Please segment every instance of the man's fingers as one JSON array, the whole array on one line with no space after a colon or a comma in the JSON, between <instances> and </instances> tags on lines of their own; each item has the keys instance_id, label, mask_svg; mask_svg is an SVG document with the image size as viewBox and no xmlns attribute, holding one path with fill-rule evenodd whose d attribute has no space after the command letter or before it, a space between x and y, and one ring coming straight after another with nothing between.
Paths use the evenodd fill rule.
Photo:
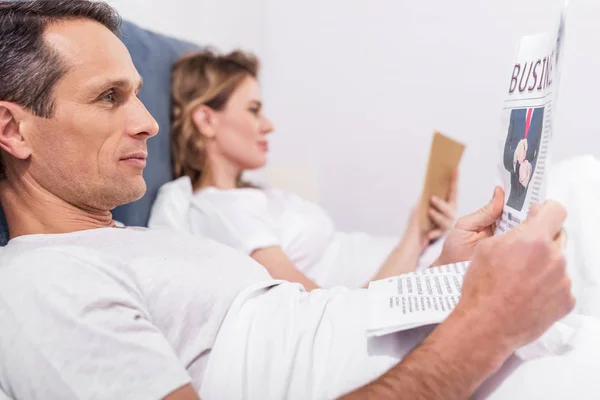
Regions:
<instances>
[{"instance_id":1,"label":"man's fingers","mask_svg":"<svg viewBox=\"0 0 600 400\"><path fill-rule=\"evenodd\" d=\"M536 216L539 212L542 206L541 204L535 203L536 204L532 204L529 210L527 219L530 219Z\"/></svg>"},{"instance_id":2,"label":"man's fingers","mask_svg":"<svg viewBox=\"0 0 600 400\"><path fill-rule=\"evenodd\" d=\"M555 201L549 200L542 205L537 213L531 219L531 223L544 230L551 238L555 238L561 231L567 216L567 211L562 205Z\"/></svg>"},{"instance_id":3,"label":"man's fingers","mask_svg":"<svg viewBox=\"0 0 600 400\"><path fill-rule=\"evenodd\" d=\"M504 192L502 188L496 187L494 190L494 194L491 201L479 210L458 220L457 225L456 223L457 228L464 229L470 231L480 231L488 228L498 220L501 216L504 204Z\"/></svg>"},{"instance_id":4,"label":"man's fingers","mask_svg":"<svg viewBox=\"0 0 600 400\"><path fill-rule=\"evenodd\" d=\"M561 252L565 250L567 245L568 237L566 232L564 229L560 229L562 230L554 237L554 243L557 245Z\"/></svg>"}]
</instances>

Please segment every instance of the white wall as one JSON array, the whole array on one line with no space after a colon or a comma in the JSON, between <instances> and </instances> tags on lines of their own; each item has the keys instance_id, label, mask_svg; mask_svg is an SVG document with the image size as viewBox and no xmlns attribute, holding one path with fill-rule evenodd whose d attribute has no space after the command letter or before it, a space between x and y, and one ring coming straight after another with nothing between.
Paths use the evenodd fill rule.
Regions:
<instances>
[{"instance_id":1,"label":"white wall","mask_svg":"<svg viewBox=\"0 0 600 400\"><path fill-rule=\"evenodd\" d=\"M351 1L343 0L289 2L267 0L267 26L265 50L265 96L278 129L273 138L273 162L291 161L317 163L321 169L321 201L342 228L385 233L399 232L419 194L432 131L438 129L469 144L462 165L460 188L460 212L467 212L486 202L490 196L495 176L501 102L507 87L507 78L518 37L553 27L561 0L515 0L397 1L387 0ZM583 152L592 152L600 156L600 126L594 112L599 103L588 94L590 89L600 90L595 71L600 71L600 31L595 27L600 15L600 3L596 0L573 0L571 5L555 153L555 160Z\"/></svg>"},{"instance_id":2,"label":"white wall","mask_svg":"<svg viewBox=\"0 0 600 400\"><path fill-rule=\"evenodd\" d=\"M149 29L195 42L202 45L213 45L223 50L228 50L238 47L244 48L260 54L261 50L265 11L264 0L106 0L118 10L122 17Z\"/></svg>"},{"instance_id":3,"label":"white wall","mask_svg":"<svg viewBox=\"0 0 600 400\"><path fill-rule=\"evenodd\" d=\"M462 166L459 206L462 213L472 210L488 200L495 177L501 105L518 37L553 27L561 0L430 0L426 1L386 0L305 0L298 2L275 0L112 0L124 16L151 28L203 43L212 43L228 49L239 45L259 53L264 65L262 81L267 112L278 127L272 138L271 166L295 166L284 170L298 175L298 165L307 167L318 190L319 201L332 214L340 229L359 229L375 233L399 233L420 192L432 130L438 129L468 144ZM600 2L596 0L571 0L557 128L554 148L556 160L588 151L600 157L600 125L596 119L597 100L588 94L593 90L600 91L600 84L595 75L600 69L600 30L595 27L600 18ZM306 179L293 179L303 184L305 193L314 193ZM270 174L280 180L283 174Z\"/></svg>"}]
</instances>

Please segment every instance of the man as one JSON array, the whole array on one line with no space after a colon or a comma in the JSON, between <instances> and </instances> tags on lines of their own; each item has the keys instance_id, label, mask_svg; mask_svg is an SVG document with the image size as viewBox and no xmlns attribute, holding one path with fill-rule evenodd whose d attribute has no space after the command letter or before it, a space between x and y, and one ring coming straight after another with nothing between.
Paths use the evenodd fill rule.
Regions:
<instances>
[{"instance_id":1,"label":"man","mask_svg":"<svg viewBox=\"0 0 600 400\"><path fill-rule=\"evenodd\" d=\"M341 393L374 379L346 397L366 399L462 399L471 396L486 379L497 371L517 348L534 340L575 306L561 251L561 227L566 215L562 206L551 202L539 207L529 221L501 237L488 238L503 206L503 192L498 189L489 205L459 221L447 239L439 264L473 258L460 301L454 312L401 361L376 373L363 367L373 359L358 353L355 348L365 348L364 327L364 291L333 290L304 293L295 284L274 282L260 266L244 256L212 242L141 229L116 229L109 210L140 198L146 189L142 174L146 161L146 141L158 133L158 126L135 95L142 84L125 47L112 32L118 27L118 17L106 4L79 0L39 0L32 2L0 1L0 199L10 228L11 240L2 253L0 269L0 386L13 399L199 399L211 375L209 385L227 393L229 376L212 376L212 359L224 334L221 327L229 309L228 320L242 314L252 323L259 320L253 313L251 299L267 299L270 306L285 310L289 321L300 321L302 342L292 343L285 359L275 360L257 355L246 369L261 370L302 366L317 371L320 349L311 345L327 336L330 347L340 346L349 356L344 360L328 359L325 382L343 378L346 371L356 375L340 386L312 394L317 397ZM274 318L264 340L276 346L282 335L300 335L293 324ZM240 303L239 293L251 293L245 313L236 314L231 305ZM353 331L344 332L322 323L321 317L346 323ZM226 350L250 353L261 347L250 336L244 348ZM268 387L283 382L247 382L261 387L268 397ZM399 333L390 339L401 343L405 335ZM306 381L299 385L314 388L319 385ZM345 307L351 297L358 308ZM403 353L384 358L398 361ZM349 343L345 333L357 339Z\"/></svg>"}]
</instances>

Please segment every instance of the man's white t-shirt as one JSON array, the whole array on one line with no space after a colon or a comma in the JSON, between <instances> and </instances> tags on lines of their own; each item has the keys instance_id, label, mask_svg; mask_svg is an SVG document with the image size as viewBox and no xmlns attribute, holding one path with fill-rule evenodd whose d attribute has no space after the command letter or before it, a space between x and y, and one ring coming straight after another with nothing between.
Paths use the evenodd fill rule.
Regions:
<instances>
[{"instance_id":1,"label":"man's white t-shirt","mask_svg":"<svg viewBox=\"0 0 600 400\"><path fill-rule=\"evenodd\" d=\"M65 234L21 236L10 241L0 256L0 388L15 399L161 399L169 393L190 382L199 390L209 354L220 326L233 300L243 289L253 285L271 285L272 279L264 268L246 256L210 240L138 228L104 228Z\"/></svg>"}]
</instances>

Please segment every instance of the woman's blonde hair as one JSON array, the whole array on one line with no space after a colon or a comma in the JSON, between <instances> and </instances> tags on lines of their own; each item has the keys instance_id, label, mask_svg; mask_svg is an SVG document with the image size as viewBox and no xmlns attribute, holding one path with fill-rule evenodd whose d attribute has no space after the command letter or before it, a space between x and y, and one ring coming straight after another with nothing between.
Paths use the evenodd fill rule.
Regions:
<instances>
[{"instance_id":1,"label":"woman's blonde hair","mask_svg":"<svg viewBox=\"0 0 600 400\"><path fill-rule=\"evenodd\" d=\"M218 54L213 50L206 50L185 55L174 64L172 71L172 121L171 148L173 160L174 177L189 176L196 189L204 171L207 166L204 139L193 119L193 113L200 105L205 105L215 110L222 110L226 105L230 97L244 79L249 76L257 79L259 68L259 62L254 55L240 51L236 51L223 55ZM238 176L238 186L248 186L241 181Z\"/></svg>"}]
</instances>

